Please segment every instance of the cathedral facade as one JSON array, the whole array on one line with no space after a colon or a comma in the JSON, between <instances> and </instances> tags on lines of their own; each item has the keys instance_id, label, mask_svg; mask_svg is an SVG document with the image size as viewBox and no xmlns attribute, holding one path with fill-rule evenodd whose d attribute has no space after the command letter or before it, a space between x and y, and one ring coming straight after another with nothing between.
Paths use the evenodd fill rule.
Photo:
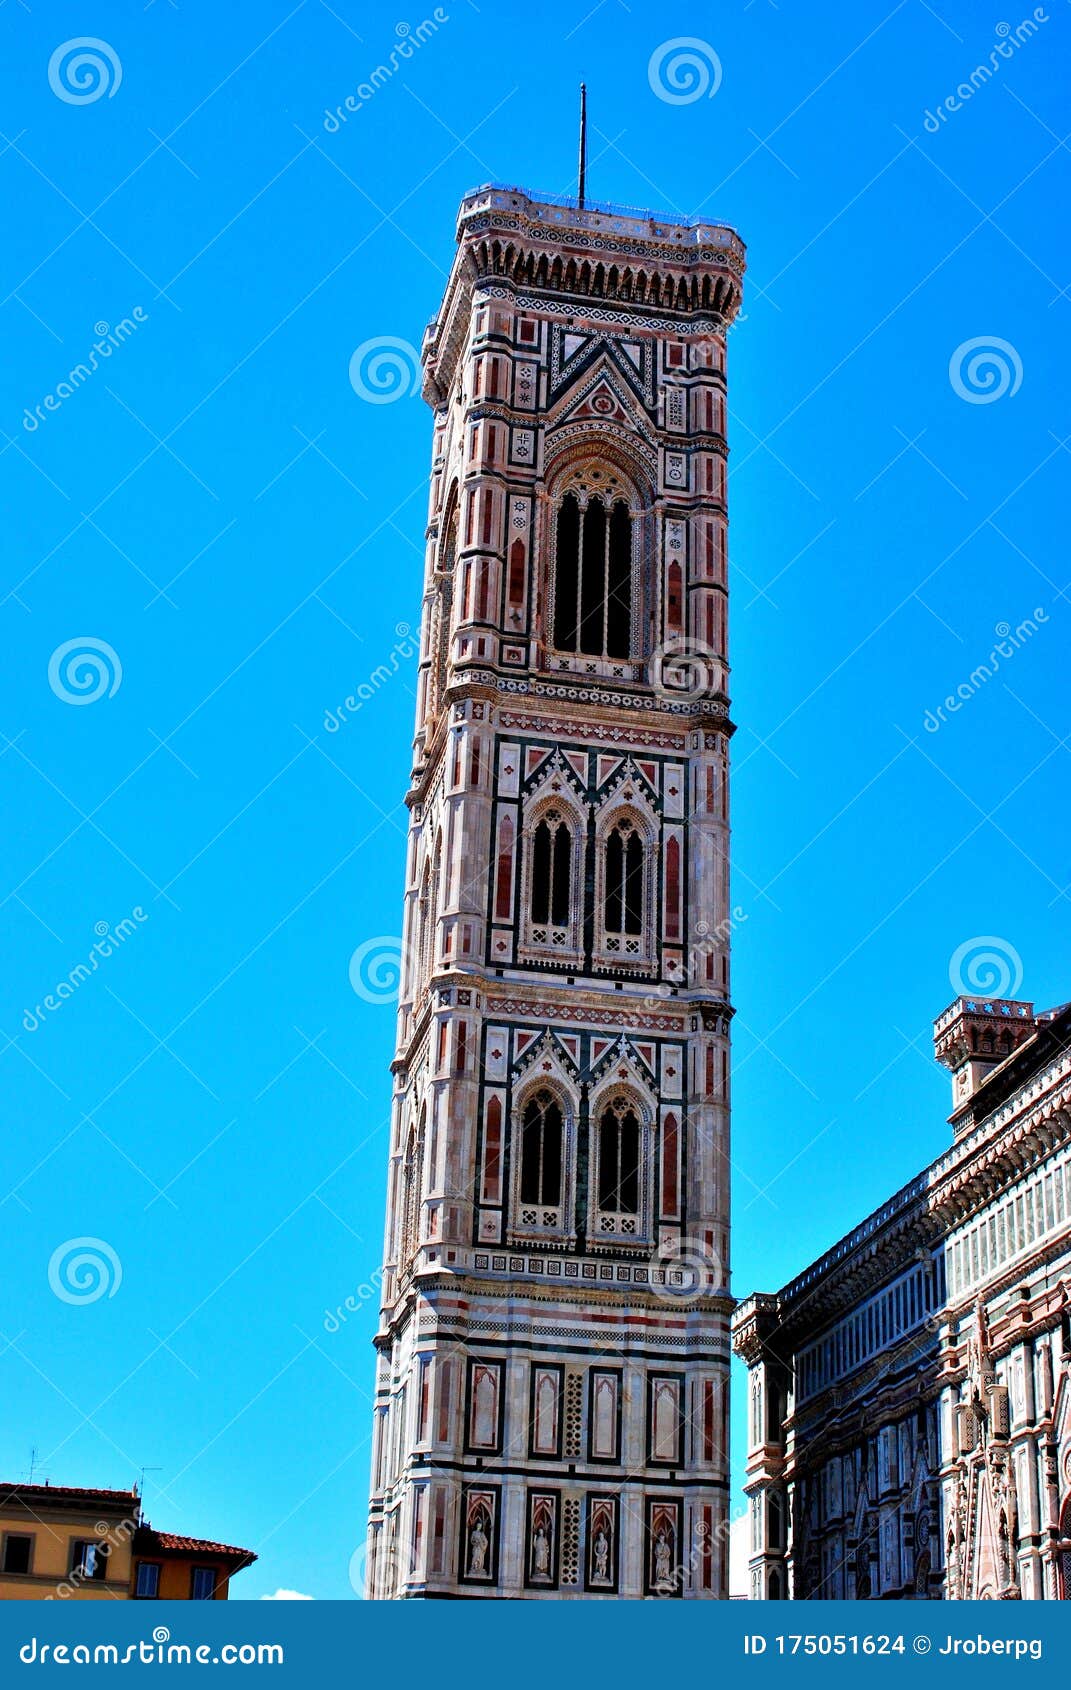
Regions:
<instances>
[{"instance_id":1,"label":"cathedral facade","mask_svg":"<svg viewBox=\"0 0 1071 1690\"><path fill-rule=\"evenodd\" d=\"M727 1585L729 1295L729 1000L726 335L740 304L745 249L733 230L485 187L462 201L455 265L422 353L434 424L415 743L377 1378L367 1589L373 1598L720 1598Z\"/></svg>"},{"instance_id":2,"label":"cathedral facade","mask_svg":"<svg viewBox=\"0 0 1071 1690\"><path fill-rule=\"evenodd\" d=\"M935 1055L953 1074L952 1147L778 1294L753 1294L735 1312L733 1344L749 1368L747 1489L750 1514L749 1595L754 1599L815 1598L1071 1599L1071 1006L1036 1015L1028 1002L960 998L935 1023Z\"/></svg>"}]
</instances>

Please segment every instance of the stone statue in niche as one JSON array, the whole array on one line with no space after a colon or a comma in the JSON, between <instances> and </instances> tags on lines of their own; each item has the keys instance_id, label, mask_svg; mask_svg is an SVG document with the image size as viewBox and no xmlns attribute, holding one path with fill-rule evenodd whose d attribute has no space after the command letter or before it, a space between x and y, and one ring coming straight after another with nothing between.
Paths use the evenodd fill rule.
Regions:
<instances>
[{"instance_id":1,"label":"stone statue in niche","mask_svg":"<svg viewBox=\"0 0 1071 1690\"><path fill-rule=\"evenodd\" d=\"M596 1585L609 1585L611 1581L609 1573L610 1541L605 1531L600 1526L595 1537L593 1547L595 1569L591 1582Z\"/></svg>"},{"instance_id":2,"label":"stone statue in niche","mask_svg":"<svg viewBox=\"0 0 1071 1690\"><path fill-rule=\"evenodd\" d=\"M660 1586L668 1585L672 1579L672 1549L670 1541L664 1529L658 1533L655 1548L655 1583Z\"/></svg>"},{"instance_id":3,"label":"stone statue in niche","mask_svg":"<svg viewBox=\"0 0 1071 1690\"><path fill-rule=\"evenodd\" d=\"M470 1558L468 1571L470 1576L487 1576L487 1568L486 1564L489 1542L483 1527L482 1519L478 1518L470 1535Z\"/></svg>"},{"instance_id":4,"label":"stone statue in niche","mask_svg":"<svg viewBox=\"0 0 1071 1690\"><path fill-rule=\"evenodd\" d=\"M546 1532L540 1524L536 1529L533 1539L532 1554L533 1577L541 1579L550 1579L550 1542Z\"/></svg>"}]
</instances>

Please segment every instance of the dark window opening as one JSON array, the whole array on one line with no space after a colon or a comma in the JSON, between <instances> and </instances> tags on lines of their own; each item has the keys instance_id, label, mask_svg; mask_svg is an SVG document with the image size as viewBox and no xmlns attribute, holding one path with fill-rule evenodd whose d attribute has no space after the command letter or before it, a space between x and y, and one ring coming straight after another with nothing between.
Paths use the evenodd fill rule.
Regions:
<instances>
[{"instance_id":1,"label":"dark window opening","mask_svg":"<svg viewBox=\"0 0 1071 1690\"><path fill-rule=\"evenodd\" d=\"M534 832L531 891L531 918L534 923L566 926L570 919L571 836L559 812L551 810L540 820Z\"/></svg>"},{"instance_id":2,"label":"dark window opening","mask_svg":"<svg viewBox=\"0 0 1071 1690\"><path fill-rule=\"evenodd\" d=\"M611 657L628 657L631 647L631 522L626 506L620 501L613 505L610 519L607 564L607 615L606 654Z\"/></svg>"},{"instance_id":3,"label":"dark window opening","mask_svg":"<svg viewBox=\"0 0 1071 1690\"><path fill-rule=\"evenodd\" d=\"M610 832L606 847L605 925L608 935L639 935L642 931L643 881L643 852L640 837L636 829L628 819L621 819Z\"/></svg>"},{"instance_id":4,"label":"dark window opening","mask_svg":"<svg viewBox=\"0 0 1071 1690\"><path fill-rule=\"evenodd\" d=\"M559 1105L549 1092L540 1092L526 1104L522 1120L521 1164L520 1202L557 1206L561 1200L563 1119Z\"/></svg>"},{"instance_id":5,"label":"dark window opening","mask_svg":"<svg viewBox=\"0 0 1071 1690\"><path fill-rule=\"evenodd\" d=\"M605 594L606 534L606 514L601 500L593 499L588 504L583 516L582 537L579 652L590 655L600 655L604 652L603 635L603 614Z\"/></svg>"},{"instance_id":6,"label":"dark window opening","mask_svg":"<svg viewBox=\"0 0 1071 1690\"><path fill-rule=\"evenodd\" d=\"M569 493L563 500L558 512L557 527L557 555L555 609L555 644L560 650L578 650L578 617L580 509L575 495Z\"/></svg>"},{"instance_id":7,"label":"dark window opening","mask_svg":"<svg viewBox=\"0 0 1071 1690\"><path fill-rule=\"evenodd\" d=\"M560 503L557 522L554 643L561 650L598 657L623 658L630 656L632 611L632 522L626 503L618 499L609 510L600 497L589 500L582 514L576 494L568 493Z\"/></svg>"},{"instance_id":8,"label":"dark window opening","mask_svg":"<svg viewBox=\"0 0 1071 1690\"><path fill-rule=\"evenodd\" d=\"M33 1539L31 1535L11 1534L5 1538L3 1552L3 1572L13 1574L26 1574L30 1572L31 1566Z\"/></svg>"},{"instance_id":9,"label":"dark window opening","mask_svg":"<svg viewBox=\"0 0 1071 1690\"><path fill-rule=\"evenodd\" d=\"M626 1099L616 1099L608 1105L603 1114L599 1126L599 1167L598 1190L600 1209L611 1213L634 1215L639 1213L640 1130L638 1118L632 1105Z\"/></svg>"}]
</instances>

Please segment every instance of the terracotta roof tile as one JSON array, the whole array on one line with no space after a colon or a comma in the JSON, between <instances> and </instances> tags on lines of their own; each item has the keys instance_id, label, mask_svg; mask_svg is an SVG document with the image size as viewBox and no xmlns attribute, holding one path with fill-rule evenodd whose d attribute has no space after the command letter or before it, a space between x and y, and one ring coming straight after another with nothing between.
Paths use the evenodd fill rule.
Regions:
<instances>
[{"instance_id":1,"label":"terracotta roof tile","mask_svg":"<svg viewBox=\"0 0 1071 1690\"><path fill-rule=\"evenodd\" d=\"M138 1553L154 1552L214 1555L240 1560L245 1564L250 1564L257 1559L255 1553L247 1549L210 1540L204 1540L179 1534L159 1531L145 1525L138 1532L135 1546Z\"/></svg>"},{"instance_id":2,"label":"terracotta roof tile","mask_svg":"<svg viewBox=\"0 0 1071 1690\"><path fill-rule=\"evenodd\" d=\"M93 1502L111 1502L128 1506L139 1501L136 1490L127 1491L31 1484L20 1482L0 1483L0 1499L7 1500L18 1497L30 1500L83 1500Z\"/></svg>"}]
</instances>

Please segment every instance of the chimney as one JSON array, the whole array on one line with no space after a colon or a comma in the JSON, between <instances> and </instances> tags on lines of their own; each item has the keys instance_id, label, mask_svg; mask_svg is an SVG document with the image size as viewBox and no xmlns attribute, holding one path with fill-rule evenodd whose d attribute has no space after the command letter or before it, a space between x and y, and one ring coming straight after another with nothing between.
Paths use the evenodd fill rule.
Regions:
<instances>
[{"instance_id":1,"label":"chimney","mask_svg":"<svg viewBox=\"0 0 1071 1690\"><path fill-rule=\"evenodd\" d=\"M961 998L957 999L939 1016L934 1025L935 1059L950 1071L952 1078L953 1104L953 1124L961 1108L973 1097L988 1074L1034 1034L1037 1026L1033 1003L1016 1000Z\"/></svg>"}]
</instances>

